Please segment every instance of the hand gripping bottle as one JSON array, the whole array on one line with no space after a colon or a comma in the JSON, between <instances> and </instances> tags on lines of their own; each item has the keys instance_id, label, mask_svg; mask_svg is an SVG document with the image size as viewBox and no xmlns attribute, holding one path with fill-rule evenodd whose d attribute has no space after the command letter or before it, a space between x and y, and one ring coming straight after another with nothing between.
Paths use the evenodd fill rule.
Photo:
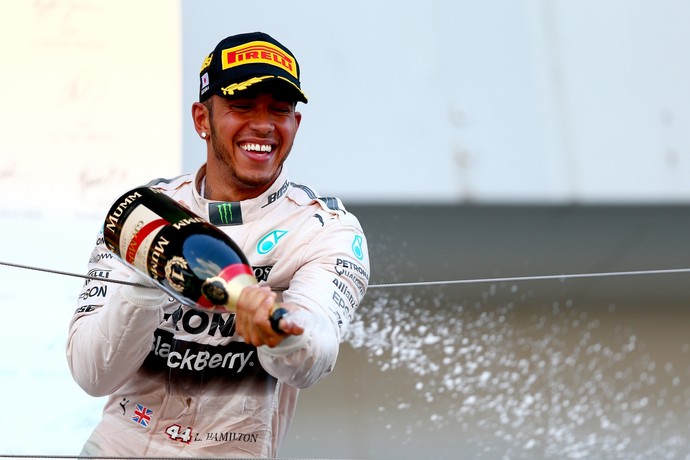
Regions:
<instances>
[{"instance_id":1,"label":"hand gripping bottle","mask_svg":"<svg viewBox=\"0 0 690 460\"><path fill-rule=\"evenodd\" d=\"M113 204L104 222L104 234L106 247L127 264L150 278L170 295L187 306L208 311L235 312L237 299L244 288L257 282L247 258L233 240L223 232L160 191L146 187L138 187L124 194ZM287 310L275 306L271 312L271 326L279 333L278 323Z\"/></svg>"}]
</instances>

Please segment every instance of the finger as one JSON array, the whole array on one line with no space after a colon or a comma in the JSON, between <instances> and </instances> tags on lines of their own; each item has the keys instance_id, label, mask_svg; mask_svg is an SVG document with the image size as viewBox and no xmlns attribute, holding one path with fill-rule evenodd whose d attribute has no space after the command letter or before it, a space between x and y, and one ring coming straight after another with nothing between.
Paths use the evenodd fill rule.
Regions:
<instances>
[{"instance_id":1,"label":"finger","mask_svg":"<svg viewBox=\"0 0 690 460\"><path fill-rule=\"evenodd\" d=\"M279 327L283 334L288 335L301 335L305 331L304 327L290 318L291 314L289 314L280 320Z\"/></svg>"}]
</instances>

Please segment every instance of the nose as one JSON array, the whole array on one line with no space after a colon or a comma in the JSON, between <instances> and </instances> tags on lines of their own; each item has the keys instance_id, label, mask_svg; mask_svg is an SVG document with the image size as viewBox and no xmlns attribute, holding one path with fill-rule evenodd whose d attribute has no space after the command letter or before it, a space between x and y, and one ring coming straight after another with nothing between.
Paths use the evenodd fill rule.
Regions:
<instances>
[{"instance_id":1,"label":"nose","mask_svg":"<svg viewBox=\"0 0 690 460\"><path fill-rule=\"evenodd\" d=\"M275 125L274 122L273 117L268 107L269 106L259 105L253 109L253 111L250 119L249 126L258 133L268 133L274 130Z\"/></svg>"}]
</instances>

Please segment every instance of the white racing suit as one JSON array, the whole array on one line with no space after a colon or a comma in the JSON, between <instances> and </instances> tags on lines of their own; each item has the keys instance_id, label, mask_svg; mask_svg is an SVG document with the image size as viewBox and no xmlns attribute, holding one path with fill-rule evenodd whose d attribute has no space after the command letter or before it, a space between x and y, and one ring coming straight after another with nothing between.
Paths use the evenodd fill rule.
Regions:
<instances>
[{"instance_id":1,"label":"white racing suit","mask_svg":"<svg viewBox=\"0 0 690 460\"><path fill-rule=\"evenodd\" d=\"M127 280L133 271L105 248L102 231L89 261L89 275L101 278L86 281L69 329L67 357L74 380L91 396L109 396L101 420L86 443L82 455L92 456L221 457L274 457L291 423L299 389L308 387L333 369L343 334L368 287L369 263L366 242L359 221L334 198L318 198L310 189L289 182L285 169L270 189L257 198L231 203L208 201L197 192L197 184L206 175L204 165L195 175L189 174L169 180L156 180L148 185L161 190L228 234L245 253L259 282L281 293L278 300L297 304L310 311L303 335L290 337L274 348L249 346L235 333L234 314L206 312L189 308L169 297L162 305L136 305L123 297L124 286L106 280Z\"/></svg>"}]
</instances>

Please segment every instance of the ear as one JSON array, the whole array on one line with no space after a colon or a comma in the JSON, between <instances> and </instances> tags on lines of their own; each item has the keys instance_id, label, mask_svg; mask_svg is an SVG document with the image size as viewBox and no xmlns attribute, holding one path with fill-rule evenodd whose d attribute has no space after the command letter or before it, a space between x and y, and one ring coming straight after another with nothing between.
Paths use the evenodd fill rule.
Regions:
<instances>
[{"instance_id":1,"label":"ear","mask_svg":"<svg viewBox=\"0 0 690 460\"><path fill-rule=\"evenodd\" d=\"M301 112L297 112L296 110L295 115L295 120L296 126L295 125L295 130L296 132L299 127L301 122L302 116Z\"/></svg>"},{"instance_id":2,"label":"ear","mask_svg":"<svg viewBox=\"0 0 690 460\"><path fill-rule=\"evenodd\" d=\"M203 104L199 102L194 102L192 105L192 116L194 124L195 129L200 137L203 137L201 133L206 133L206 139L210 134L210 115L207 107Z\"/></svg>"}]
</instances>

